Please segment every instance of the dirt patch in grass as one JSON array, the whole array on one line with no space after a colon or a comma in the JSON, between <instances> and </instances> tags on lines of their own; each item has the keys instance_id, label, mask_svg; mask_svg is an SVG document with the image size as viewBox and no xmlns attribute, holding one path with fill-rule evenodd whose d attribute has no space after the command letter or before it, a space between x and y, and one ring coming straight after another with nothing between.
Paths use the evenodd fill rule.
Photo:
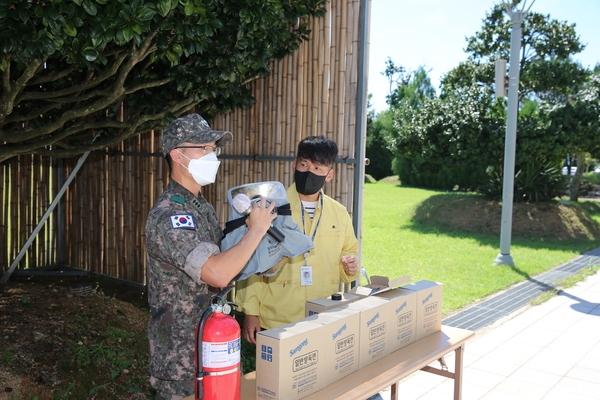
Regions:
<instances>
[{"instance_id":1,"label":"dirt patch in grass","mask_svg":"<svg viewBox=\"0 0 600 400\"><path fill-rule=\"evenodd\" d=\"M542 238L564 240L577 240L596 241L600 240L600 224L591 215L600 215L600 202L570 203L558 200L544 203L513 203L512 236L523 238ZM452 193L433 196L425 201L417 208L414 221L421 224L440 226L453 231L471 233L500 234L501 227L502 205L497 202L487 200L479 196Z\"/></svg>"}]
</instances>

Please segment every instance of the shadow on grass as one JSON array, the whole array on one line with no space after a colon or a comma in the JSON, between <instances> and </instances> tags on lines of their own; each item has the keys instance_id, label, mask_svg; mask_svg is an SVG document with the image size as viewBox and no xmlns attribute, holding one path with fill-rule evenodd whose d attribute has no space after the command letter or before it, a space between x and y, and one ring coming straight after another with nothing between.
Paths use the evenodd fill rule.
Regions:
<instances>
[{"instance_id":1,"label":"shadow on grass","mask_svg":"<svg viewBox=\"0 0 600 400\"><path fill-rule=\"evenodd\" d=\"M511 244L532 248L541 249L574 250L582 252L598 247L600 241L600 224L597 220L600 216L600 202L587 201L573 204L559 201L553 201L542 203L513 203L513 216L511 234ZM498 246L501 228L501 220L502 204L488 200L478 194L460 193L441 193L430 197L418 205L411 221L410 229L426 234L448 235L453 237L474 239L485 245Z\"/></svg>"},{"instance_id":2,"label":"shadow on grass","mask_svg":"<svg viewBox=\"0 0 600 400\"><path fill-rule=\"evenodd\" d=\"M581 208L583 210L590 216L594 218L599 218L600 220L600 201L594 200L588 200L590 201L585 201L577 203L577 206Z\"/></svg>"}]
</instances>

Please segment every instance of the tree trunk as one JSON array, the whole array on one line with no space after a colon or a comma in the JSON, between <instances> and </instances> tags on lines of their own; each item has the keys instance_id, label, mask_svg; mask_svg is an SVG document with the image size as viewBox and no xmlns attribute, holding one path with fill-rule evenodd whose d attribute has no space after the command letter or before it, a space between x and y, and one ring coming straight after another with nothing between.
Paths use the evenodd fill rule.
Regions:
<instances>
[{"instance_id":1,"label":"tree trunk","mask_svg":"<svg viewBox=\"0 0 600 400\"><path fill-rule=\"evenodd\" d=\"M569 197L570 201L578 202L579 190L582 176L585 169L585 152L577 152L575 156L577 169L576 173L572 177L569 182Z\"/></svg>"}]
</instances>

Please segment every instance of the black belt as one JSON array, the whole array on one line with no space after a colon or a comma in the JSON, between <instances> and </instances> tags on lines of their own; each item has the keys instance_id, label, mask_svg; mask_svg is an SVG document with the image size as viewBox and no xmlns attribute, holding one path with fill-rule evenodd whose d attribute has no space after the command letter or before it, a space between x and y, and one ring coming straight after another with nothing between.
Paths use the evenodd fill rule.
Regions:
<instances>
[{"instance_id":1,"label":"black belt","mask_svg":"<svg viewBox=\"0 0 600 400\"><path fill-rule=\"evenodd\" d=\"M226 222L224 231L223 232L223 238L229 233L240 227L245 224L246 218L249 216L247 215L242 216L242 217ZM275 208L276 215L291 216L291 208L289 203L280 206Z\"/></svg>"}]
</instances>

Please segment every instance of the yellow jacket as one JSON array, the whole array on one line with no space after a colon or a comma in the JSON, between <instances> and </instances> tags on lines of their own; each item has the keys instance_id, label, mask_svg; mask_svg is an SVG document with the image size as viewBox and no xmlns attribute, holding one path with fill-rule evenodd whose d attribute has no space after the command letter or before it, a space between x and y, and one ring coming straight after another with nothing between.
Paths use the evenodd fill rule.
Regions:
<instances>
[{"instance_id":1,"label":"yellow jacket","mask_svg":"<svg viewBox=\"0 0 600 400\"><path fill-rule=\"evenodd\" d=\"M328 296L339 291L340 280L347 284L358 278L358 272L351 276L346 274L341 263L341 257L347 255L356 255L358 250L358 242L355 236L351 219L345 207L321 191L322 202L318 201L313 220L305 213L303 222L301 201L293 183L286 192L291 208L293 219L308 237L313 238L314 247L311 251L306 264L312 267L312 286L301 286L300 268L305 265L304 255L286 259L284 264L275 277L265 277L261 275L254 275L245 280L236 282L236 301L245 314L259 316L261 327L269 329L302 319L305 315L305 301Z\"/></svg>"}]
</instances>

